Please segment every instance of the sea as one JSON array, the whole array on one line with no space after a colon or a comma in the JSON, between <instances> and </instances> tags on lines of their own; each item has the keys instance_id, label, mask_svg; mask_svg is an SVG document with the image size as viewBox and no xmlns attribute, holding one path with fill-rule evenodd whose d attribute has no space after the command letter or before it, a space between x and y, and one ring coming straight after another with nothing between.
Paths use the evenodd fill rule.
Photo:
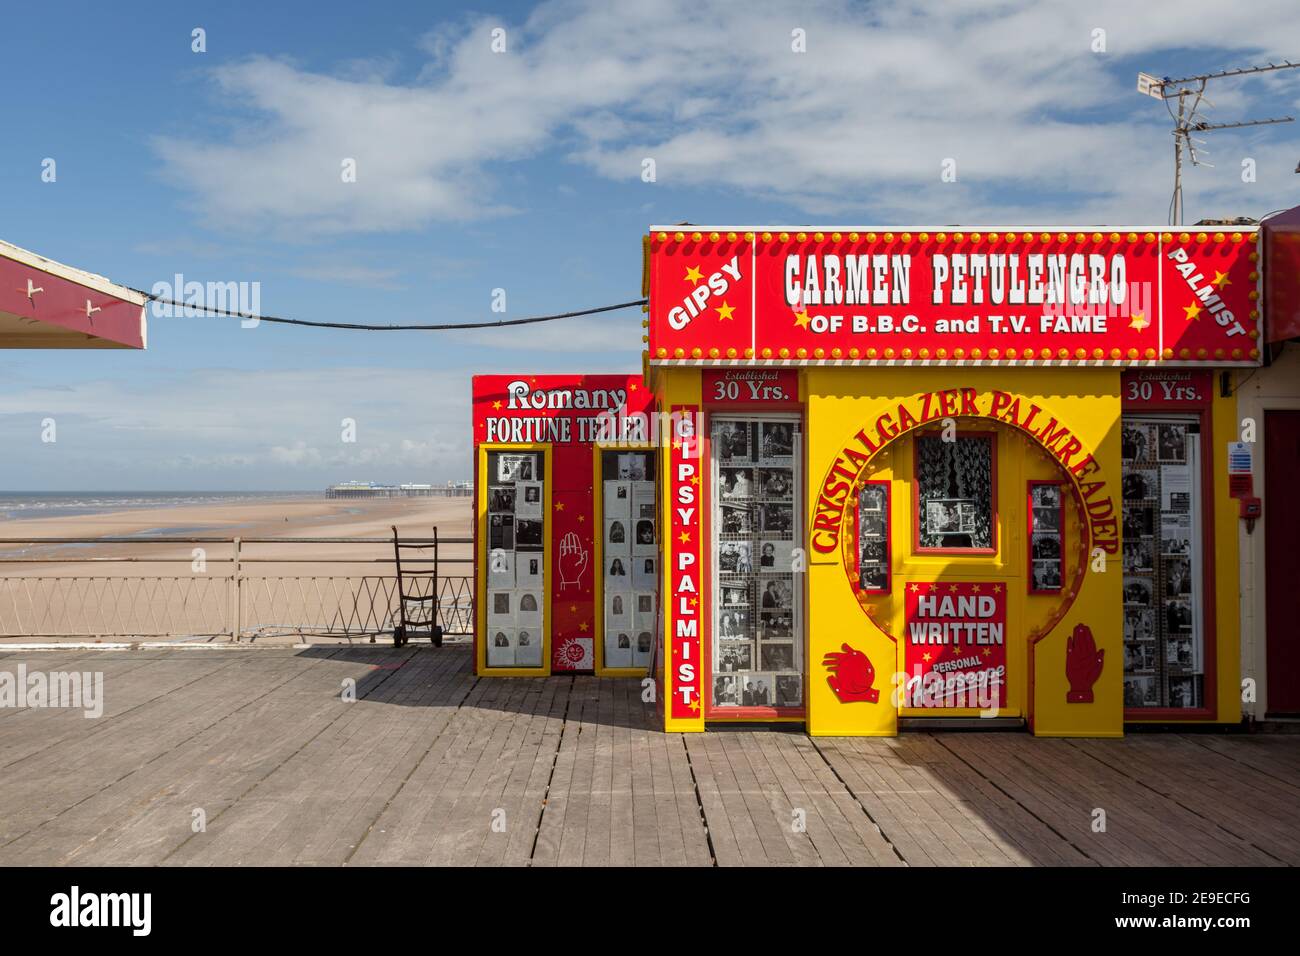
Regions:
<instances>
[{"instance_id":1,"label":"sea","mask_svg":"<svg viewBox=\"0 0 1300 956\"><path fill-rule=\"evenodd\" d=\"M88 515L139 509L217 504L273 501L308 498L324 498L320 489L311 491L182 491L98 492L0 492L0 521Z\"/></svg>"}]
</instances>

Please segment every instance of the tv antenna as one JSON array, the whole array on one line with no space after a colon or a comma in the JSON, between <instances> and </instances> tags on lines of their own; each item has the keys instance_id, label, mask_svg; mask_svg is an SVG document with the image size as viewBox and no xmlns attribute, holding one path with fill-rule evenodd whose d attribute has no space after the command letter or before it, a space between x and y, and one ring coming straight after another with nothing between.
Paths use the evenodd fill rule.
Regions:
<instances>
[{"instance_id":1,"label":"tv antenna","mask_svg":"<svg viewBox=\"0 0 1300 956\"><path fill-rule=\"evenodd\" d=\"M1174 187L1169 218L1171 225L1181 225L1183 214L1182 179L1183 155L1185 149L1193 166L1212 166L1197 153L1208 153L1203 147L1206 140L1196 138L1193 134L1223 130L1293 122L1294 118L1289 116L1227 123L1209 123L1200 113L1203 104L1212 108L1213 104L1205 95L1207 85L1210 80L1264 73L1300 67L1300 63L1284 61L1278 64L1229 70L1174 79L1139 73L1137 87L1140 93L1162 100L1175 124L1173 131L1175 155ZM1177 98L1177 112L1170 108L1169 102Z\"/></svg>"}]
</instances>

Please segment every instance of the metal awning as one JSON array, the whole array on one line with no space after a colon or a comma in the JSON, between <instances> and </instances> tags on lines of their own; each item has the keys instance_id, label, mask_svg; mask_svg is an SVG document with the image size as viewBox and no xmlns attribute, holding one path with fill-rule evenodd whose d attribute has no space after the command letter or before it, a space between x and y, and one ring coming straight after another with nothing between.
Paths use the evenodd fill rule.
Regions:
<instances>
[{"instance_id":1,"label":"metal awning","mask_svg":"<svg viewBox=\"0 0 1300 956\"><path fill-rule=\"evenodd\" d=\"M49 349L146 348L146 296L102 277L62 264L0 240L0 349Z\"/></svg>"}]
</instances>

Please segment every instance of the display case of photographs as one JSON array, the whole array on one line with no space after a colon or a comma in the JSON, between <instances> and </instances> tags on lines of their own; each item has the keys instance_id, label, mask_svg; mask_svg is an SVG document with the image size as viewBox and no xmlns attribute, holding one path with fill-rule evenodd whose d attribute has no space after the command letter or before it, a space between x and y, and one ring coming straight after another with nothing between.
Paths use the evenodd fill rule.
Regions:
<instances>
[{"instance_id":1,"label":"display case of photographs","mask_svg":"<svg viewBox=\"0 0 1300 956\"><path fill-rule=\"evenodd\" d=\"M917 488L916 543L917 550L972 552L992 552L995 548L995 449L993 436L986 434L959 434L951 438L936 433L918 436L915 443L914 473Z\"/></svg>"},{"instance_id":2,"label":"display case of photographs","mask_svg":"<svg viewBox=\"0 0 1300 956\"><path fill-rule=\"evenodd\" d=\"M709 703L712 710L748 707L802 709L804 688L800 598L794 568L800 518L800 423L796 418L775 416L762 418L714 417L710 424L713 489L711 520L714 573L714 599L710 670L712 685Z\"/></svg>"},{"instance_id":3,"label":"display case of photographs","mask_svg":"<svg viewBox=\"0 0 1300 956\"><path fill-rule=\"evenodd\" d=\"M619 450L600 451L602 536L601 543L603 622L600 660L604 668L646 668L650 665L658 606L659 544L656 511L656 453L652 450Z\"/></svg>"},{"instance_id":4,"label":"display case of photographs","mask_svg":"<svg viewBox=\"0 0 1300 956\"><path fill-rule=\"evenodd\" d=\"M1064 502L1065 482L1053 481L1028 481L1027 507L1028 511L1029 570L1028 591L1032 594L1054 594L1062 591L1065 574Z\"/></svg>"},{"instance_id":5,"label":"display case of photographs","mask_svg":"<svg viewBox=\"0 0 1300 956\"><path fill-rule=\"evenodd\" d=\"M1197 709L1205 706L1202 616L1200 593L1199 513L1194 504L1199 498L1199 426L1195 420L1170 417L1125 416L1121 426L1123 530L1122 559L1124 607L1124 704L1127 709Z\"/></svg>"},{"instance_id":6,"label":"display case of photographs","mask_svg":"<svg viewBox=\"0 0 1300 956\"><path fill-rule=\"evenodd\" d=\"M545 469L543 452L492 451L487 454L487 509L486 572L487 582L485 643L488 668L538 668L543 666L544 629L545 535L544 493Z\"/></svg>"},{"instance_id":7,"label":"display case of photographs","mask_svg":"<svg viewBox=\"0 0 1300 956\"><path fill-rule=\"evenodd\" d=\"M887 593L890 589L891 563L890 487L889 481L872 481L864 484L858 495L857 526L857 577L860 590L873 593Z\"/></svg>"}]
</instances>

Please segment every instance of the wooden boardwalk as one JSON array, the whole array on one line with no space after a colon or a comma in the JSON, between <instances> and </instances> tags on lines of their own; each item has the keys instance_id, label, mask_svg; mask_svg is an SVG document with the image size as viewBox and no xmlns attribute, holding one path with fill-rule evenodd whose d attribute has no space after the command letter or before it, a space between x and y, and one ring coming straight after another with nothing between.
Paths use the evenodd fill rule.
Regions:
<instances>
[{"instance_id":1,"label":"wooden boardwalk","mask_svg":"<svg viewBox=\"0 0 1300 956\"><path fill-rule=\"evenodd\" d=\"M1020 733L909 733L894 739L812 739L798 731L719 730L700 735L664 735L635 681L572 677L509 680L475 679L467 647L373 648L0 652L0 671L101 671L105 682L105 714L96 720L67 709L0 709L0 864L635 865L1073 866L1120 865L1294 865L1300 862L1300 736L1131 735L1121 740L1035 739ZM357 700L345 703L340 692L354 680ZM1105 832L1093 829L1098 810L1105 813Z\"/></svg>"}]
</instances>

